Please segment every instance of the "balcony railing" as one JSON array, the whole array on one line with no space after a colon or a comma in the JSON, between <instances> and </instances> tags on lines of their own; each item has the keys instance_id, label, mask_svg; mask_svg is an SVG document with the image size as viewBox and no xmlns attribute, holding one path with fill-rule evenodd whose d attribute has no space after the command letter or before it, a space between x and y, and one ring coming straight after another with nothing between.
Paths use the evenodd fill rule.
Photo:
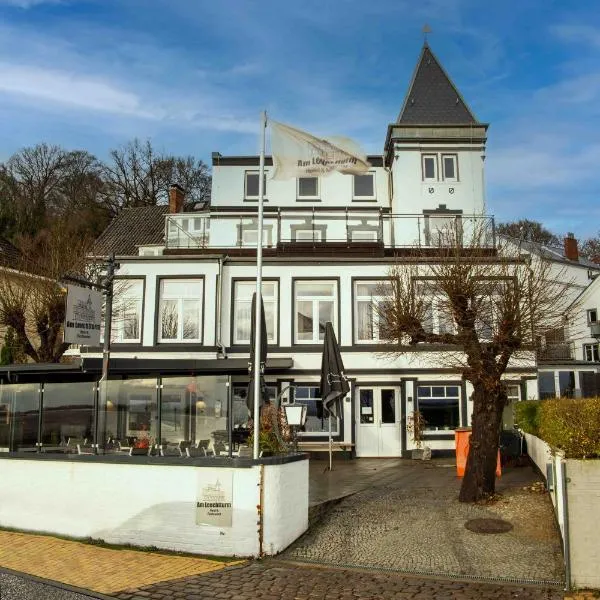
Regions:
<instances>
[{"instance_id":1,"label":"balcony railing","mask_svg":"<svg viewBox=\"0 0 600 600\"><path fill-rule=\"evenodd\" d=\"M282 211L275 214L271 213L265 215L263 221L263 247L268 248L280 248L286 245L320 246L330 244L346 245L371 244L386 248L433 248L448 247L460 242L467 247L496 248L495 226L493 217L477 215L448 215L444 214L418 215L399 215L380 212L350 212ZM257 244L258 224L256 212L234 213L188 213L167 215L165 237L167 249L195 249L255 248Z\"/></svg>"},{"instance_id":2,"label":"balcony railing","mask_svg":"<svg viewBox=\"0 0 600 600\"><path fill-rule=\"evenodd\" d=\"M574 356L572 344L568 342L559 342L555 343L548 343L543 347L537 349L537 357L539 361L568 361L573 360Z\"/></svg>"}]
</instances>

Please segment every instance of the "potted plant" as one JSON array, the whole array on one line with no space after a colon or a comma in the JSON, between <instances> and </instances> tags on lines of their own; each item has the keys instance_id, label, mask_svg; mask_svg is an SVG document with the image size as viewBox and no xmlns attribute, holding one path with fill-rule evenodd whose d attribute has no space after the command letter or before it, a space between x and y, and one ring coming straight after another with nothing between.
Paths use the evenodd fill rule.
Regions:
<instances>
[{"instance_id":1,"label":"potted plant","mask_svg":"<svg viewBox=\"0 0 600 600\"><path fill-rule=\"evenodd\" d=\"M418 459L427 460L431 458L431 448L426 445L422 447L423 441L423 432L425 428L426 422L421 412L415 409L408 418L408 423L407 430L411 433L412 439L415 444L416 448L412 450L412 459Z\"/></svg>"}]
</instances>

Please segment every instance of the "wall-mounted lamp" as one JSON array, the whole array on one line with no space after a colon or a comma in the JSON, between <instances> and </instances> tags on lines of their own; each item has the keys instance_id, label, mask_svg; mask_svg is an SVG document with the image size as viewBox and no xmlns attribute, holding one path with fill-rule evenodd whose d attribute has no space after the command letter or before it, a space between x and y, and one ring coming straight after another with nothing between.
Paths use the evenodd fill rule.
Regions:
<instances>
[{"instance_id":1,"label":"wall-mounted lamp","mask_svg":"<svg viewBox=\"0 0 600 600\"><path fill-rule=\"evenodd\" d=\"M295 426L300 427L305 425L307 414L307 406L303 404L295 404L289 405L289 404L284 406L287 421L289 426Z\"/></svg>"}]
</instances>

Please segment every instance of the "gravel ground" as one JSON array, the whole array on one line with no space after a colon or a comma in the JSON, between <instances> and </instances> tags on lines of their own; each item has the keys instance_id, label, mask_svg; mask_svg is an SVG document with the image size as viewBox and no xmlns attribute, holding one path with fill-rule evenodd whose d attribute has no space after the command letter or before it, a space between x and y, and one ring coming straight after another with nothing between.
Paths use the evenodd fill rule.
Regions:
<instances>
[{"instance_id":1,"label":"gravel ground","mask_svg":"<svg viewBox=\"0 0 600 600\"><path fill-rule=\"evenodd\" d=\"M54 586L48 585L34 581L28 578L24 578L9 574L0 572L0 600L89 600L96 597L71 592Z\"/></svg>"},{"instance_id":2,"label":"gravel ground","mask_svg":"<svg viewBox=\"0 0 600 600\"><path fill-rule=\"evenodd\" d=\"M515 469L515 474L506 473L499 488L501 495L499 502L488 505L472 505L459 503L457 499L459 484L453 469L441 464L429 464L412 470L409 476L402 477L395 483L386 478L384 483L352 495L333 507L323 519L283 554L282 558L363 567L377 567L424 574L441 574L449 576L545 582L562 581L564 576L561 548L548 493L531 492L527 485L537 480L530 468ZM494 535L472 533L464 527L465 522L474 518L498 518L507 520L514 526L511 532Z\"/></svg>"}]
</instances>

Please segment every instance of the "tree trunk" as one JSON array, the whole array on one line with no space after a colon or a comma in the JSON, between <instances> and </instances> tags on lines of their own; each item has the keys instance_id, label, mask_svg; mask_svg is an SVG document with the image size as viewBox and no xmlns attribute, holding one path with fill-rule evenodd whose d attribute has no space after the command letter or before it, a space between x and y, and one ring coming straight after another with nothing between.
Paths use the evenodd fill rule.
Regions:
<instances>
[{"instance_id":1,"label":"tree trunk","mask_svg":"<svg viewBox=\"0 0 600 600\"><path fill-rule=\"evenodd\" d=\"M481 381L474 384L472 424L472 433L470 439L470 448L465 472L459 496L460 502L474 502L486 499L494 495L495 491L495 476L499 439L503 408L506 402L506 394L501 385L492 390L487 389Z\"/></svg>"}]
</instances>

